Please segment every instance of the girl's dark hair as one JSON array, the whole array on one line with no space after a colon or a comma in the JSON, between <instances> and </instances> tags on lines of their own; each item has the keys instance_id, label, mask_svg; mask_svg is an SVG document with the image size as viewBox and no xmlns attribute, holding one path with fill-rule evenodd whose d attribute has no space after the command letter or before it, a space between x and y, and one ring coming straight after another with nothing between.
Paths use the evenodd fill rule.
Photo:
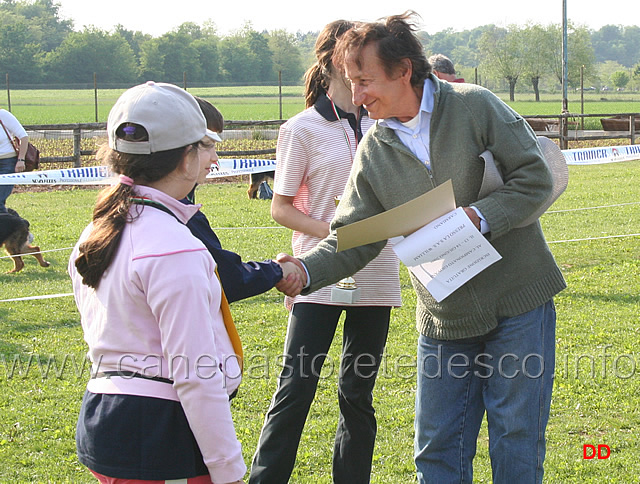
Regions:
<instances>
[{"instance_id":1,"label":"girl's dark hair","mask_svg":"<svg viewBox=\"0 0 640 484\"><path fill-rule=\"evenodd\" d=\"M194 96L199 105L199 106L205 117L208 129L215 132L220 133L223 131L224 125L224 120L222 115L218 109L212 104L208 101L198 96Z\"/></svg>"},{"instance_id":2,"label":"girl's dark hair","mask_svg":"<svg viewBox=\"0 0 640 484\"><path fill-rule=\"evenodd\" d=\"M402 67L404 59L408 59L412 65L411 85L420 87L431 72L431 67L428 61L421 43L414 32L418 29L411 18L419 16L413 11L408 11L401 15L390 16L380 21L360 24L340 38L336 45L333 60L335 65L343 67L348 53L356 53L355 60L358 67L362 67L360 54L363 48L372 43L377 45L377 53L388 77L393 77L398 68Z\"/></svg>"},{"instance_id":3,"label":"girl's dark hair","mask_svg":"<svg viewBox=\"0 0 640 484\"><path fill-rule=\"evenodd\" d=\"M101 191L93 212L93 230L86 240L79 247L79 254L75 262L78 273L82 276L84 284L96 289L104 273L112 262L118 248L124 226L134 218L130 215L131 199L134 195L133 187L119 183ZM131 154L118 152L103 144L95 158L103 164L108 164L113 172L127 176L142 185L158 181L176 169L185 153L187 146L171 150L148 154ZM148 134L142 126L128 123L117 128L116 137L130 141L142 141L148 139Z\"/></svg>"},{"instance_id":4,"label":"girl's dark hair","mask_svg":"<svg viewBox=\"0 0 640 484\"><path fill-rule=\"evenodd\" d=\"M314 105L319 96L327 92L328 86L328 80L334 67L332 60L335 46L337 41L343 34L356 25L354 22L343 20L337 20L325 26L316 40L315 47L316 62L307 70L304 76L305 84L305 104L307 108Z\"/></svg>"}]
</instances>

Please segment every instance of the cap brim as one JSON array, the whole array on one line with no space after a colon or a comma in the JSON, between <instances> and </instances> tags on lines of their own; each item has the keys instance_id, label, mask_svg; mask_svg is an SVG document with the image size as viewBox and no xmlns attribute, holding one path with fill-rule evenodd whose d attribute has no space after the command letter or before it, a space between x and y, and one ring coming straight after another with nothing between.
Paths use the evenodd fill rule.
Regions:
<instances>
[{"instance_id":1,"label":"cap brim","mask_svg":"<svg viewBox=\"0 0 640 484\"><path fill-rule=\"evenodd\" d=\"M559 197L564 192L568 185L569 175L565 157L561 150L555 142L548 138L543 136L539 136L538 140L543 156L552 175L553 185L551 193L547 199L535 213L524 221L519 227L525 226L537 220Z\"/></svg>"},{"instance_id":2,"label":"cap brim","mask_svg":"<svg viewBox=\"0 0 640 484\"><path fill-rule=\"evenodd\" d=\"M223 141L222 140L218 133L208 129L206 131L207 138L208 137L214 141L219 142Z\"/></svg>"}]
</instances>

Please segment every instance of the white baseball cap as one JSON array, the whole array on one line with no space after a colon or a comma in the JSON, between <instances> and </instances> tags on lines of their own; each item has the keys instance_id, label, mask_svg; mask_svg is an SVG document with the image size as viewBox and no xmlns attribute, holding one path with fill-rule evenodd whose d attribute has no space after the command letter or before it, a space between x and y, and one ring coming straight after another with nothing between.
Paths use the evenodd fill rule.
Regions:
<instances>
[{"instance_id":1,"label":"white baseball cap","mask_svg":"<svg viewBox=\"0 0 640 484\"><path fill-rule=\"evenodd\" d=\"M129 89L121 95L109 113L107 124L108 140L109 146L116 151L132 154L147 154L179 148L199 141L206 136L215 141L222 141L217 133L207 129L206 119L194 97L186 91L172 84L149 81ZM118 138L115 131L124 123L133 123L144 127L148 134L148 141L131 141Z\"/></svg>"}]
</instances>

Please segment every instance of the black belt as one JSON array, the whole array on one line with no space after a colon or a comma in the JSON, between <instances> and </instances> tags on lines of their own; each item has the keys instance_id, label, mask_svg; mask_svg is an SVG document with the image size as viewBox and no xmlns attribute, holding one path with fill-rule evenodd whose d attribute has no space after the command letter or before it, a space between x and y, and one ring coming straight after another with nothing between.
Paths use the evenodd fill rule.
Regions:
<instances>
[{"instance_id":1,"label":"black belt","mask_svg":"<svg viewBox=\"0 0 640 484\"><path fill-rule=\"evenodd\" d=\"M150 376L138 373L138 372L119 370L121 371L109 371L99 372L95 374L94 378L105 378L109 379L112 376L118 376L124 378L139 378L143 379L156 381L164 383L172 384L175 382L172 380L167 378L156 376ZM238 389L237 389L229 396L229 400L233 399L238 393Z\"/></svg>"},{"instance_id":2,"label":"black belt","mask_svg":"<svg viewBox=\"0 0 640 484\"><path fill-rule=\"evenodd\" d=\"M95 378L111 378L111 376L118 376L124 378L139 378L143 379L156 381L164 383L173 384L173 380L167 378L156 376L150 376L138 373L138 372L119 370L121 371L108 371L96 373Z\"/></svg>"}]
</instances>

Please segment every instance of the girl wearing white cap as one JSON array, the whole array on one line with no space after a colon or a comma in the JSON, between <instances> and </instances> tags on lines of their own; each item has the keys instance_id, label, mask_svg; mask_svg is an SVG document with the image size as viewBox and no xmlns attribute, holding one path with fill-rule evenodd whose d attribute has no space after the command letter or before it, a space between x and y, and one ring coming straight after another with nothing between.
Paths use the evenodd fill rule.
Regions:
<instances>
[{"instance_id":1,"label":"girl wearing white cap","mask_svg":"<svg viewBox=\"0 0 640 484\"><path fill-rule=\"evenodd\" d=\"M181 479L190 483L241 483L246 470L232 421L229 402L241 381L242 351L216 271L216 263L202 243L184 225L201 206L179 203L196 184L204 181L215 153L217 134L207 130L205 119L195 99L177 86L150 82L125 91L110 112L107 125L109 144L101 149L97 158L121 176L118 184L106 189L97 200L92 222L84 231L70 258L69 270L93 369L78 420L76 440L79 459L102 483L137 482Z\"/></svg>"}]
</instances>

